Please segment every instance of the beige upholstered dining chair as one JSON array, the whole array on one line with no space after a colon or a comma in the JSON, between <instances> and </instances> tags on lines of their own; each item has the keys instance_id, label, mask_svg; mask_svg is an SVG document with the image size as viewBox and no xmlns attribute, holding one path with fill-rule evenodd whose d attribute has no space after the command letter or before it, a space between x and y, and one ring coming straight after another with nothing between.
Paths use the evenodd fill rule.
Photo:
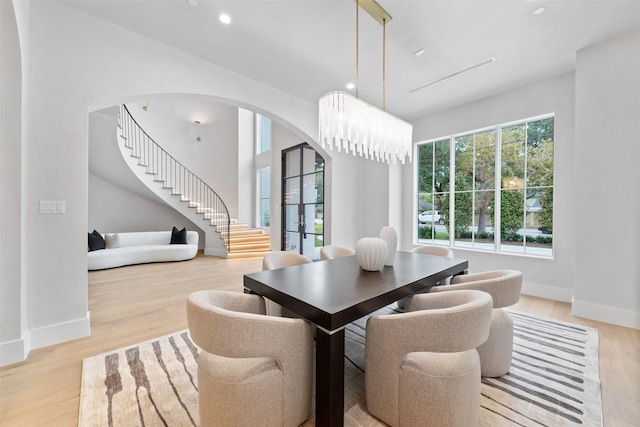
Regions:
<instances>
[{"instance_id":1,"label":"beige upholstered dining chair","mask_svg":"<svg viewBox=\"0 0 640 427\"><path fill-rule=\"evenodd\" d=\"M323 246L320 250L320 260L328 260L338 258L351 256L355 255L355 250L345 247L332 245Z\"/></svg>"},{"instance_id":2,"label":"beige upholstered dining chair","mask_svg":"<svg viewBox=\"0 0 640 427\"><path fill-rule=\"evenodd\" d=\"M273 270L306 263L311 263L312 260L303 255L295 252L281 251L275 251L269 253L264 256L262 266L262 270Z\"/></svg>"},{"instance_id":3,"label":"beige upholstered dining chair","mask_svg":"<svg viewBox=\"0 0 640 427\"><path fill-rule=\"evenodd\" d=\"M424 245L413 248L410 252L430 255L439 256L450 258L454 258L454 254L452 250L447 247L442 246L428 245ZM405 308L406 298L401 298L403 299L398 300L397 304L399 308ZM450 279L449 277L437 283L436 285L440 285L449 284ZM429 292L428 289L421 292L424 293Z\"/></svg>"},{"instance_id":4,"label":"beige upholstered dining chair","mask_svg":"<svg viewBox=\"0 0 640 427\"><path fill-rule=\"evenodd\" d=\"M511 270L496 270L484 272L457 276L452 278L450 286L431 287L431 293L467 289L481 290L488 293L492 296L494 309L492 315L490 335L488 340L477 349L479 353L482 367L482 376L489 377L498 377L506 374L510 370L513 348L513 322L510 316L502 307L513 305L519 301L523 277L521 271Z\"/></svg>"},{"instance_id":5,"label":"beige upholstered dining chair","mask_svg":"<svg viewBox=\"0 0 640 427\"><path fill-rule=\"evenodd\" d=\"M313 261L305 256L298 253L285 251L275 251L267 254L263 259L262 270L273 270L313 262ZM279 316L296 318L298 316L290 310L266 298L266 311L269 316Z\"/></svg>"},{"instance_id":6,"label":"beige upholstered dining chair","mask_svg":"<svg viewBox=\"0 0 640 427\"><path fill-rule=\"evenodd\" d=\"M413 248L410 252L417 253L453 258L454 254L450 248L443 246L428 245L424 245Z\"/></svg>"},{"instance_id":7,"label":"beige upholstered dining chair","mask_svg":"<svg viewBox=\"0 0 640 427\"><path fill-rule=\"evenodd\" d=\"M367 410L373 415L391 426L454 426L467 427L477 425L479 421L480 405L480 362L476 348L488 338L492 301L489 294L479 291L459 291L440 294L419 294L412 298L411 312L370 317L367 322L365 344L365 386Z\"/></svg>"},{"instance_id":8,"label":"beige upholstered dining chair","mask_svg":"<svg viewBox=\"0 0 640 427\"><path fill-rule=\"evenodd\" d=\"M264 299L257 295L212 290L195 292L188 296L187 307L188 324L192 338L201 349L198 359L198 392L200 419L200 426L299 426L310 417L313 376L313 337L311 324L303 319L291 319L266 316Z\"/></svg>"}]
</instances>

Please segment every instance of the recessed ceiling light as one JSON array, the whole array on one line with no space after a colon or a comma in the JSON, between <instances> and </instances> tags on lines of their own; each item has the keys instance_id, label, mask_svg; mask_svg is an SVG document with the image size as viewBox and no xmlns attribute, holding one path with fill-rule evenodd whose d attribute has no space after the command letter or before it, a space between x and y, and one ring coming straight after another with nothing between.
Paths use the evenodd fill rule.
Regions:
<instances>
[{"instance_id":1,"label":"recessed ceiling light","mask_svg":"<svg viewBox=\"0 0 640 427\"><path fill-rule=\"evenodd\" d=\"M422 48L418 50L413 53L414 56L418 57L422 55L427 52Z\"/></svg>"},{"instance_id":2,"label":"recessed ceiling light","mask_svg":"<svg viewBox=\"0 0 640 427\"><path fill-rule=\"evenodd\" d=\"M348 83L346 86L347 89L351 90L355 88L355 84L352 83Z\"/></svg>"},{"instance_id":3,"label":"recessed ceiling light","mask_svg":"<svg viewBox=\"0 0 640 427\"><path fill-rule=\"evenodd\" d=\"M543 6L539 6L541 7L536 8L533 12L534 15L538 15L544 12L545 11L545 7Z\"/></svg>"},{"instance_id":4,"label":"recessed ceiling light","mask_svg":"<svg viewBox=\"0 0 640 427\"><path fill-rule=\"evenodd\" d=\"M228 24L231 22L231 18L229 15L225 14L221 14L219 17L220 22L225 23L223 24Z\"/></svg>"}]
</instances>

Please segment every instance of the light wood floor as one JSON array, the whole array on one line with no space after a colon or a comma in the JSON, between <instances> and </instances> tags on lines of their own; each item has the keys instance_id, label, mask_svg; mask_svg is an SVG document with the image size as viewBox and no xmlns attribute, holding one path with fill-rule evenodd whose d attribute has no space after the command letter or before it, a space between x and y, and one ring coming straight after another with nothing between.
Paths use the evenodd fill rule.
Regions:
<instances>
[{"instance_id":1,"label":"light wood floor","mask_svg":"<svg viewBox=\"0 0 640 427\"><path fill-rule=\"evenodd\" d=\"M187 328L185 304L187 294L200 289L222 289L242 292L242 274L260 271L261 259L242 259L224 260L220 258L200 256L191 261L133 266L89 273L89 308L91 315L91 337L32 351L26 361L0 369L0 426L77 426L82 360L91 356ZM599 330L600 348L600 368L604 422L606 427L640 426L640 331L570 316L570 304L523 296L515 309L537 315L594 327Z\"/></svg>"}]
</instances>

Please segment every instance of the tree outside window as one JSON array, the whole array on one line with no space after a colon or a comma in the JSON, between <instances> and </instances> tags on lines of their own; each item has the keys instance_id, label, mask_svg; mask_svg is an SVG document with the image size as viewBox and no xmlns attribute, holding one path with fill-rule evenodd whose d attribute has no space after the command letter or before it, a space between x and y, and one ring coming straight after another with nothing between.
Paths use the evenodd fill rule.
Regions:
<instances>
[{"instance_id":1,"label":"tree outside window","mask_svg":"<svg viewBox=\"0 0 640 427\"><path fill-rule=\"evenodd\" d=\"M552 256L553 210L554 125L554 117L550 116L497 127L428 142L418 146L417 179L417 188L419 219L418 230L418 242L448 244L456 247L469 248L511 253L521 253L545 256ZM434 215L419 215L427 210L436 211L444 221L437 225Z\"/></svg>"}]
</instances>

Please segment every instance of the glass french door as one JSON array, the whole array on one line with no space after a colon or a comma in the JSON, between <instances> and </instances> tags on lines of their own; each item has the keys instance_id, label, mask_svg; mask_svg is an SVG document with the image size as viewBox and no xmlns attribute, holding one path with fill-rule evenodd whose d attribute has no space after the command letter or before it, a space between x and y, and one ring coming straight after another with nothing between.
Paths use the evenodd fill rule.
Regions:
<instances>
[{"instance_id":1,"label":"glass french door","mask_svg":"<svg viewBox=\"0 0 640 427\"><path fill-rule=\"evenodd\" d=\"M324 233L324 159L306 143L282 151L282 234L282 250L296 252L304 255L313 260L318 260L320 249L323 245Z\"/></svg>"}]
</instances>

